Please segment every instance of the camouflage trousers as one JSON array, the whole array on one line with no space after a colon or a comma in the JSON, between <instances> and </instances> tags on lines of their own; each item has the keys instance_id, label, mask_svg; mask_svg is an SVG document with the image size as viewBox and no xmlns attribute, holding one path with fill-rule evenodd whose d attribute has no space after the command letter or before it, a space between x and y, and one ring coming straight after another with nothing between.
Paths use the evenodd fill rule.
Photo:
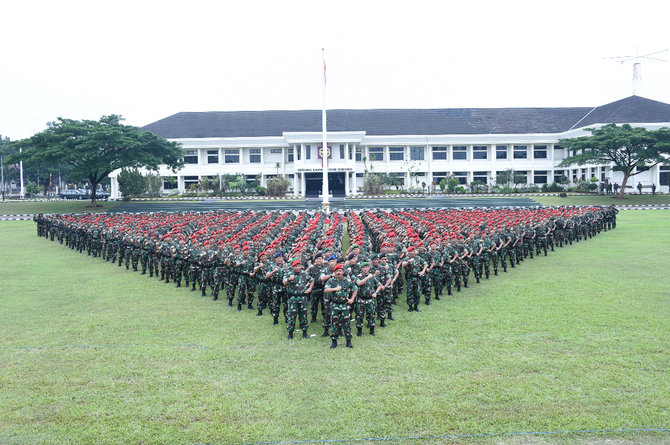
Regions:
<instances>
[{"instance_id":1,"label":"camouflage trousers","mask_svg":"<svg viewBox=\"0 0 670 445\"><path fill-rule=\"evenodd\" d=\"M258 283L258 310L262 310L269 306L271 298L272 291L269 283L263 282Z\"/></svg>"},{"instance_id":2,"label":"camouflage trousers","mask_svg":"<svg viewBox=\"0 0 670 445\"><path fill-rule=\"evenodd\" d=\"M323 299L324 293L323 289L313 289L310 295L310 307L312 316L315 317L318 313L320 303L322 306L322 314L325 308L323 303Z\"/></svg>"},{"instance_id":3,"label":"camouflage trousers","mask_svg":"<svg viewBox=\"0 0 670 445\"><path fill-rule=\"evenodd\" d=\"M430 278L431 284L435 297L438 297L442 293L443 283L441 271L441 268L436 266L430 272ZM430 297L430 293L427 299L429 302Z\"/></svg>"},{"instance_id":4,"label":"camouflage trousers","mask_svg":"<svg viewBox=\"0 0 670 445\"><path fill-rule=\"evenodd\" d=\"M414 305L418 305L420 298L421 285L419 276L414 277L408 277L407 282L407 304L411 307Z\"/></svg>"},{"instance_id":5,"label":"camouflage trousers","mask_svg":"<svg viewBox=\"0 0 670 445\"><path fill-rule=\"evenodd\" d=\"M205 295L206 289L208 285L213 288L214 276L214 268L210 266L202 266L200 273L200 288L202 292L203 296Z\"/></svg>"},{"instance_id":6,"label":"camouflage trousers","mask_svg":"<svg viewBox=\"0 0 670 445\"><path fill-rule=\"evenodd\" d=\"M239 275L238 287L238 291L237 304L245 304L245 302L252 306L254 297L253 292L253 281L250 276L244 275Z\"/></svg>"},{"instance_id":7,"label":"camouflage trousers","mask_svg":"<svg viewBox=\"0 0 670 445\"><path fill-rule=\"evenodd\" d=\"M347 340L350 340L352 337L350 323L350 313L346 303L337 303L331 302L331 322L330 329L331 339L337 341L339 335L344 335Z\"/></svg>"},{"instance_id":8,"label":"camouflage trousers","mask_svg":"<svg viewBox=\"0 0 670 445\"><path fill-rule=\"evenodd\" d=\"M363 300L358 297L356 304L356 327L360 329L363 325L363 320L365 317L366 323L366 327L374 327L376 318L376 302L374 298Z\"/></svg>"},{"instance_id":9,"label":"camouflage trousers","mask_svg":"<svg viewBox=\"0 0 670 445\"><path fill-rule=\"evenodd\" d=\"M381 320L386 319L389 314L392 314L393 298L393 288L388 288L378 293L377 297L376 306L377 314Z\"/></svg>"},{"instance_id":10,"label":"camouflage trousers","mask_svg":"<svg viewBox=\"0 0 670 445\"><path fill-rule=\"evenodd\" d=\"M308 327L307 312L308 297L303 294L301 295L290 295L288 299L288 304L287 315L288 319L287 324L287 330L292 332L295 328L296 318L299 317L300 329L307 330Z\"/></svg>"},{"instance_id":11,"label":"camouflage trousers","mask_svg":"<svg viewBox=\"0 0 670 445\"><path fill-rule=\"evenodd\" d=\"M281 307L282 301L284 304L284 308L283 312L286 319L287 315L287 295L285 290L280 286L278 287L273 287L272 293L272 297L270 306L270 310L273 317L278 317Z\"/></svg>"}]
</instances>

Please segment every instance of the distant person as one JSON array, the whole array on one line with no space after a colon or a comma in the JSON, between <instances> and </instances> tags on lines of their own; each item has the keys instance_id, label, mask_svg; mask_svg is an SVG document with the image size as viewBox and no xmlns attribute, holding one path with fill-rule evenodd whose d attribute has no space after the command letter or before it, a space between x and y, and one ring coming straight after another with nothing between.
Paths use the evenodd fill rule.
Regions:
<instances>
[{"instance_id":1,"label":"distant person","mask_svg":"<svg viewBox=\"0 0 670 445\"><path fill-rule=\"evenodd\" d=\"M618 194L618 190L620 186L615 182L613 186L614 192L614 194Z\"/></svg>"},{"instance_id":2,"label":"distant person","mask_svg":"<svg viewBox=\"0 0 670 445\"><path fill-rule=\"evenodd\" d=\"M613 185L612 183L608 183L608 194L610 194L611 195L613 191Z\"/></svg>"},{"instance_id":3,"label":"distant person","mask_svg":"<svg viewBox=\"0 0 670 445\"><path fill-rule=\"evenodd\" d=\"M652 184L651 188L652 192L652 196L655 196L656 189L656 185L654 184Z\"/></svg>"},{"instance_id":4,"label":"distant person","mask_svg":"<svg viewBox=\"0 0 670 445\"><path fill-rule=\"evenodd\" d=\"M638 182L637 188L639 192L640 196L642 194L642 190L643 186L642 186L641 182Z\"/></svg>"}]
</instances>

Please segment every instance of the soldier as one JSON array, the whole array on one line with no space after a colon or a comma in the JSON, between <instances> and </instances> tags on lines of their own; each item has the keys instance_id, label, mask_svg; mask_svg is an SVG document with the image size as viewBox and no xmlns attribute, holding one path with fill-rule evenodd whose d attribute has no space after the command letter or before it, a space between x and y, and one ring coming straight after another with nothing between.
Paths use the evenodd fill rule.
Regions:
<instances>
[{"instance_id":1,"label":"soldier","mask_svg":"<svg viewBox=\"0 0 670 445\"><path fill-rule=\"evenodd\" d=\"M344 270L343 264L339 263L334 268L334 276L327 281L325 288L324 293L330 295L331 309L331 324L330 329L332 342L330 348L333 349L337 347L338 336L344 334L346 338L346 347L353 348L351 341L350 316L348 305L353 304L357 294L357 286L348 278L344 277Z\"/></svg>"},{"instance_id":2,"label":"soldier","mask_svg":"<svg viewBox=\"0 0 670 445\"><path fill-rule=\"evenodd\" d=\"M258 282L258 309L257 316L261 316L263 310L269 305L271 296L271 286L268 278L266 280L266 275L269 271L270 264L268 262L268 257L267 252L264 251L259 253L259 263L251 274Z\"/></svg>"},{"instance_id":3,"label":"soldier","mask_svg":"<svg viewBox=\"0 0 670 445\"><path fill-rule=\"evenodd\" d=\"M420 299L420 281L428 268L428 265L423 258L417 255L416 249L413 245L408 247L409 258L402 262L402 266L405 267L407 282L407 303L409 308L408 311L419 311L418 306Z\"/></svg>"},{"instance_id":4,"label":"soldier","mask_svg":"<svg viewBox=\"0 0 670 445\"><path fill-rule=\"evenodd\" d=\"M356 299L356 317L357 337L362 335L363 320L364 316L367 322L367 326L370 330L370 335L375 335L375 329L376 301L377 295L383 288L382 284L378 281L379 270L374 273L370 273L370 264L364 261L361 265L360 272L356 277L356 284L358 287L358 291Z\"/></svg>"},{"instance_id":5,"label":"soldier","mask_svg":"<svg viewBox=\"0 0 670 445\"><path fill-rule=\"evenodd\" d=\"M399 271L388 264L388 260L386 254L383 253L379 255L379 267L376 269L380 271L379 278L384 286L380 296L378 293L378 303L377 308L380 320L380 326L385 328L385 319L393 320L392 311L393 313L394 289L393 285L399 274Z\"/></svg>"},{"instance_id":6,"label":"soldier","mask_svg":"<svg viewBox=\"0 0 670 445\"><path fill-rule=\"evenodd\" d=\"M315 281L310 277L308 273L302 270L302 264L300 259L294 259L291 264L292 268L292 273L287 274L283 279L284 286L287 286L288 300L288 339L293 339L293 334L297 315L300 319L300 327L303 332L303 338L308 338L307 332L308 328L307 313L307 302L308 296L312 289Z\"/></svg>"},{"instance_id":7,"label":"soldier","mask_svg":"<svg viewBox=\"0 0 670 445\"><path fill-rule=\"evenodd\" d=\"M278 323L278 317L282 301L285 301L286 289L283 285L283 277L288 271L284 263L283 253L279 252L275 254L274 259L275 263L268 267L268 271L265 276L272 283L270 308L274 326ZM284 311L285 319L286 321L286 306L284 306Z\"/></svg>"},{"instance_id":8,"label":"soldier","mask_svg":"<svg viewBox=\"0 0 670 445\"><path fill-rule=\"evenodd\" d=\"M424 242L420 242L418 245L418 256L422 257L428 266L428 268L425 274L421 276L420 280L420 284L421 292L424 296L426 305L430 305L431 287L431 281L430 272L435 264L434 259L431 254L427 250Z\"/></svg>"},{"instance_id":9,"label":"soldier","mask_svg":"<svg viewBox=\"0 0 670 445\"><path fill-rule=\"evenodd\" d=\"M319 252L314 255L313 264L308 267L306 271L314 281L315 283L310 296L311 316L311 321L313 324L316 320L320 303L323 305L323 298L324 294L323 291L325 284L320 278L323 274L324 270L323 258L323 254ZM322 313L323 311L323 306L322 307Z\"/></svg>"},{"instance_id":10,"label":"soldier","mask_svg":"<svg viewBox=\"0 0 670 445\"><path fill-rule=\"evenodd\" d=\"M226 257L223 264L227 267L227 272L224 283L229 307L232 307L237 284L239 280L239 275L238 270L235 266L235 264L241 251L239 245L235 244L232 249Z\"/></svg>"},{"instance_id":11,"label":"soldier","mask_svg":"<svg viewBox=\"0 0 670 445\"><path fill-rule=\"evenodd\" d=\"M254 266L253 259L249 253L249 246L245 244L242 248L242 256L237 258L235 263L235 267L238 271L239 279L238 285L239 289L238 297L237 301L238 305L237 310L242 311L242 306L246 300L248 309L253 309L253 298L254 298L251 287L251 281L250 274L252 271Z\"/></svg>"},{"instance_id":12,"label":"soldier","mask_svg":"<svg viewBox=\"0 0 670 445\"><path fill-rule=\"evenodd\" d=\"M429 269L430 273L430 280L435 296L435 300L440 300L440 295L442 294L443 280L443 268L444 264L443 259L443 255L438 248L440 247L437 241L433 241L429 244L430 248L430 256L432 265ZM426 299L426 304L428 305L430 301L430 295Z\"/></svg>"}]
</instances>

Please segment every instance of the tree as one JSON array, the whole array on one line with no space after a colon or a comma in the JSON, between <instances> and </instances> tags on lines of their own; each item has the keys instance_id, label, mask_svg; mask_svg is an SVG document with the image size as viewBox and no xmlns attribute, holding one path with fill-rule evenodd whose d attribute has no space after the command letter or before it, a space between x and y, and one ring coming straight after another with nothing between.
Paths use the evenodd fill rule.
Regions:
<instances>
[{"instance_id":1,"label":"tree","mask_svg":"<svg viewBox=\"0 0 670 445\"><path fill-rule=\"evenodd\" d=\"M156 170L160 164L166 165L174 171L183 165L183 153L178 143L170 142L151 133L141 131L136 127L120 124L123 119L120 115L101 116L100 121L63 119L48 123L47 129L27 139L11 143L23 148L23 153L12 158L16 161L21 160L41 165L67 164L70 168L70 177L87 179L92 189L91 206L96 207L96 190L101 181L113 171L120 168L145 167Z\"/></svg>"},{"instance_id":2,"label":"tree","mask_svg":"<svg viewBox=\"0 0 670 445\"><path fill-rule=\"evenodd\" d=\"M159 197L161 193L161 190L163 183L162 179L160 175L156 173L149 173L144 177L145 181L145 190L147 194L151 197Z\"/></svg>"},{"instance_id":3,"label":"tree","mask_svg":"<svg viewBox=\"0 0 670 445\"><path fill-rule=\"evenodd\" d=\"M288 178L281 176L276 176L278 177L271 178L267 180L267 194L270 196L284 196L286 193L290 185L290 182Z\"/></svg>"},{"instance_id":4,"label":"tree","mask_svg":"<svg viewBox=\"0 0 670 445\"><path fill-rule=\"evenodd\" d=\"M129 168L124 168L119 174L117 178L119 189L125 199L130 199L133 197L137 197L145 192L147 185L145 178L139 171L137 168L127 169Z\"/></svg>"},{"instance_id":5,"label":"tree","mask_svg":"<svg viewBox=\"0 0 670 445\"><path fill-rule=\"evenodd\" d=\"M633 127L628 124L620 125L608 124L598 128L586 128L592 135L559 140L559 144L569 151L570 156L564 159L558 166L567 167L574 165L594 164L601 165L614 164L614 170L623 172L623 179L618 199L623 199L626 185L630 177L640 173L640 169L634 173L635 167L652 167L658 164L665 164L670 163L670 129L666 127L651 131L641 127Z\"/></svg>"}]
</instances>

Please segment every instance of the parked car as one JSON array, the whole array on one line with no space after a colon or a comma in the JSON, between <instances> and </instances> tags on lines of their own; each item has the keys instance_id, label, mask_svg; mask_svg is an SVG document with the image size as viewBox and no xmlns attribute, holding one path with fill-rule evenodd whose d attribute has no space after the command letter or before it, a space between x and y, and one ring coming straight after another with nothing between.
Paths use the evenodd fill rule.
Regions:
<instances>
[{"instance_id":1,"label":"parked car","mask_svg":"<svg viewBox=\"0 0 670 445\"><path fill-rule=\"evenodd\" d=\"M59 193L59 197L63 199L75 199L80 200L85 199L86 193L81 190L61 190Z\"/></svg>"}]
</instances>

